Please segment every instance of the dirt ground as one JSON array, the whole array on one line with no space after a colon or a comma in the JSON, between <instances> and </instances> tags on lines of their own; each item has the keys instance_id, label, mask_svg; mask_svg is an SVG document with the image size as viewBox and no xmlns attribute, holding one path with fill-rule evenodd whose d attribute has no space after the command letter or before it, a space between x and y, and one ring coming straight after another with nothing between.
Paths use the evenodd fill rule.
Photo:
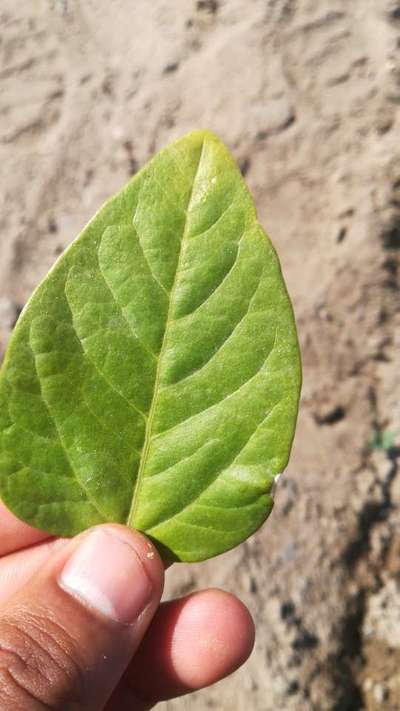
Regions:
<instances>
[{"instance_id":1,"label":"dirt ground","mask_svg":"<svg viewBox=\"0 0 400 711\"><path fill-rule=\"evenodd\" d=\"M234 591L250 606L259 632L254 653L244 668L209 691L159 706L167 711L216 709L222 711L321 711L394 710L400 708L400 327L400 3L396 0L145 0L19 0L2 0L0 7L0 358L13 324L34 287L103 201L120 187L158 148L195 126L215 130L235 154L254 195L261 219L278 249L296 313L303 355L304 385L297 435L291 461L278 492L274 513L260 532L233 552L204 564L174 567L169 575L168 596L210 585Z\"/></svg>"}]
</instances>

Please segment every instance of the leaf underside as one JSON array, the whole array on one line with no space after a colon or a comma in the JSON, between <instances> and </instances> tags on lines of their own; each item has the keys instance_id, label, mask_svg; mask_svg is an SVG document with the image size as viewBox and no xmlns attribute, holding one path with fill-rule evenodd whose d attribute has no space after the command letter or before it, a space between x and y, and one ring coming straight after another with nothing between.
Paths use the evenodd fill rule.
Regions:
<instances>
[{"instance_id":1,"label":"leaf underside","mask_svg":"<svg viewBox=\"0 0 400 711\"><path fill-rule=\"evenodd\" d=\"M301 377L301 368L294 318L275 251L257 221L254 205L239 171L223 144L211 133L196 130L162 151L99 211L33 294L14 331L0 376L0 493L7 506L21 519L54 535L73 535L90 526L109 521L126 523L151 535L165 557L191 561L205 559L235 546L258 528L272 509L271 489L275 476L286 467L295 428Z\"/></svg>"}]
</instances>

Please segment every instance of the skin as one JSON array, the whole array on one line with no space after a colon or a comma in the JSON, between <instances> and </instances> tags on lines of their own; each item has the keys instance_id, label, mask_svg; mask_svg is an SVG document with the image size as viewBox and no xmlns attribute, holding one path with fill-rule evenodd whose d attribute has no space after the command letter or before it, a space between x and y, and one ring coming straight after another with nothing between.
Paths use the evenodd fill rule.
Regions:
<instances>
[{"instance_id":1,"label":"skin","mask_svg":"<svg viewBox=\"0 0 400 711\"><path fill-rule=\"evenodd\" d=\"M179 696L215 683L238 668L250 655L254 641L254 626L248 611L236 597L220 590L205 590L160 605L165 567L145 536L121 526L106 526L135 549L143 561L152 585L151 600L135 625L123 625L111 620L64 591L57 582L65 565L88 533L71 540L51 539L18 520L0 503L0 695L8 710L41 711L45 709L91 711L145 711L161 700ZM126 585L136 585L134 579Z\"/></svg>"}]
</instances>

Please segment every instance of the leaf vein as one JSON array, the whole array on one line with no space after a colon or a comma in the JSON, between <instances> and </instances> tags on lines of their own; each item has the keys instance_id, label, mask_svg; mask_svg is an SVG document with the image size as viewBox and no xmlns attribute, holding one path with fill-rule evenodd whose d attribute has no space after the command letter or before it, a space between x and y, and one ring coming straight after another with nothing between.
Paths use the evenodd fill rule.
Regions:
<instances>
[{"instance_id":1,"label":"leaf vein","mask_svg":"<svg viewBox=\"0 0 400 711\"><path fill-rule=\"evenodd\" d=\"M98 257L98 262L99 270L102 276L107 289L111 296L114 304L115 304L128 328L128 330L131 335L148 354L155 360L157 360L157 356L146 344L141 341L135 332L131 324L126 316L124 308L120 304L115 294L113 289L106 276L102 268L101 263Z\"/></svg>"},{"instance_id":2,"label":"leaf vein","mask_svg":"<svg viewBox=\"0 0 400 711\"><path fill-rule=\"evenodd\" d=\"M82 399L90 413L99 424L102 428L104 430L110 433L126 446L126 442L125 440L118 430L112 428L103 422L100 418L91 407L87 399L81 389ZM136 452L140 457L141 451L134 447L130 447L131 451Z\"/></svg>"},{"instance_id":3,"label":"leaf vein","mask_svg":"<svg viewBox=\"0 0 400 711\"><path fill-rule=\"evenodd\" d=\"M169 384L167 387L171 387L187 380L197 374L208 366L219 354L222 348L224 348L229 341L235 336L237 330L249 314L261 282L262 275L250 299L245 312L238 321L237 321L232 330L221 343L216 351L213 352L206 362L201 365L184 377ZM264 311L255 311L251 313L264 313ZM269 353L267 355L268 358Z\"/></svg>"},{"instance_id":4,"label":"leaf vein","mask_svg":"<svg viewBox=\"0 0 400 711\"><path fill-rule=\"evenodd\" d=\"M201 411L189 417L167 429L158 433L154 437L154 439L164 436L181 427L197 417L202 417L204 414L209 412L213 409L223 404L238 393L241 390L247 386L253 379L257 377L266 365L275 348L276 337L273 345L267 356L255 373L237 388L228 395L225 396L220 400Z\"/></svg>"},{"instance_id":5,"label":"leaf vein","mask_svg":"<svg viewBox=\"0 0 400 711\"><path fill-rule=\"evenodd\" d=\"M187 318L191 317L200 309L206 305L211 298L224 284L226 280L227 280L238 263L240 247L242 240L245 237L246 231L241 234L241 235L238 241L236 253L234 261L226 273L204 300L190 312L184 315L172 320L177 322Z\"/></svg>"},{"instance_id":6,"label":"leaf vein","mask_svg":"<svg viewBox=\"0 0 400 711\"><path fill-rule=\"evenodd\" d=\"M146 420L148 416L141 410L131 401L126 398L112 383L105 375L100 369L84 347L84 341L87 339L82 339L76 329L73 320L73 315L71 311L72 319L71 326L76 337L81 347L82 352L89 362L98 376L106 383L112 392L113 392L128 404L131 409L133 409Z\"/></svg>"},{"instance_id":7,"label":"leaf vein","mask_svg":"<svg viewBox=\"0 0 400 711\"><path fill-rule=\"evenodd\" d=\"M35 353L29 341L29 347L30 347L35 365L35 370L41 393L42 400L53 422L58 435L58 438L61 446L64 451L69 464L77 482L85 494L88 500L93 506L101 517L108 521L108 517L99 509L97 502L94 501L90 495L87 489L78 478L72 464L68 450L64 443L59 430L56 418L52 416L50 409L44 397L43 396L42 381L37 370Z\"/></svg>"},{"instance_id":8,"label":"leaf vein","mask_svg":"<svg viewBox=\"0 0 400 711\"><path fill-rule=\"evenodd\" d=\"M51 473L46 471L37 469L37 468L23 462L17 459L18 464L21 464L20 468L10 473L9 476L11 478L24 471L25 470L29 470L32 474L36 474L40 476L56 477L62 479L66 479L70 480L72 477L68 476L68 475L57 472L52 471Z\"/></svg>"},{"instance_id":9,"label":"leaf vein","mask_svg":"<svg viewBox=\"0 0 400 711\"><path fill-rule=\"evenodd\" d=\"M140 247L145 261L148 267L150 274L154 281L165 293L169 300L170 292L161 283L155 274L152 268L149 260L141 240L141 236L139 232L136 220L137 215L139 208L141 204L141 199L142 185L139 191L138 198L136 206L135 211L132 218L132 225L137 235L138 243Z\"/></svg>"},{"instance_id":10,"label":"leaf vein","mask_svg":"<svg viewBox=\"0 0 400 711\"><path fill-rule=\"evenodd\" d=\"M213 438L205 442L199 447L189 454L176 462L175 462L166 468L151 475L149 475L149 479L153 480L158 477L164 475L169 471L179 465L185 462L189 462L193 458L203 449L210 446L212 443L216 443L220 440Z\"/></svg>"},{"instance_id":11,"label":"leaf vein","mask_svg":"<svg viewBox=\"0 0 400 711\"><path fill-rule=\"evenodd\" d=\"M237 186L231 198L231 202L228 205L212 223L209 227L199 233L192 234L190 238L198 238L203 237L209 232L217 226L217 225L226 214L233 206L235 203L236 198L240 190L240 186Z\"/></svg>"},{"instance_id":12,"label":"leaf vein","mask_svg":"<svg viewBox=\"0 0 400 711\"><path fill-rule=\"evenodd\" d=\"M212 481L207 483L207 485L199 492L182 508L176 513L158 522L148 530L151 531L161 525L178 517L191 506L195 504L196 502L215 482L224 472L236 463L238 458L245 448L249 443L260 427L264 425L281 401L280 399L279 401L275 403L267 414L259 424L255 428L244 444L242 445L240 449L235 455L232 461L218 471Z\"/></svg>"},{"instance_id":13,"label":"leaf vein","mask_svg":"<svg viewBox=\"0 0 400 711\"><path fill-rule=\"evenodd\" d=\"M156 276L151 266L141 240L141 236L139 231L137 225L132 222L133 229L135 230L137 237L138 244L151 277L156 285L163 291L168 298L170 293L159 280Z\"/></svg>"}]
</instances>

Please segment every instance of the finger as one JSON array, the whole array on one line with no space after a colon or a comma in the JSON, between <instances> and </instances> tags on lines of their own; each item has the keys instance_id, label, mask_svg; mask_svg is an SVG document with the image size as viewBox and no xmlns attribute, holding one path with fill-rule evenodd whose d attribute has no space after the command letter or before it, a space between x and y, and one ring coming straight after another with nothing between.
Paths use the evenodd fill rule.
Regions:
<instances>
[{"instance_id":1,"label":"finger","mask_svg":"<svg viewBox=\"0 0 400 711\"><path fill-rule=\"evenodd\" d=\"M7 708L28 708L33 711L49 707L57 711L76 707L83 711L97 711L103 708L126 668L142 638L158 606L163 584L163 566L157 552L144 536L121 526L106 525L92 529L66 545L49 560L42 570L33 576L27 585L10 598L0 611L0 697Z\"/></svg>"},{"instance_id":2,"label":"finger","mask_svg":"<svg viewBox=\"0 0 400 711\"><path fill-rule=\"evenodd\" d=\"M4 555L18 550L34 544L38 542L49 538L49 534L43 532L33 528L20 520L0 501L0 557Z\"/></svg>"},{"instance_id":3,"label":"finger","mask_svg":"<svg viewBox=\"0 0 400 711\"><path fill-rule=\"evenodd\" d=\"M65 539L58 538L49 540L32 546L25 550L21 550L6 556L0 559L0 606L4 605L7 600L21 588L26 584L33 574L40 570L43 566L55 552L66 545L69 541Z\"/></svg>"},{"instance_id":4,"label":"finger","mask_svg":"<svg viewBox=\"0 0 400 711\"><path fill-rule=\"evenodd\" d=\"M22 588L32 576L36 572L41 568L54 552L68 543L70 539L53 538L33 545L26 549L17 551L1 558L0 559L0 605L4 604L8 598ZM172 563L168 562L164 564L164 569L169 568Z\"/></svg>"},{"instance_id":5,"label":"finger","mask_svg":"<svg viewBox=\"0 0 400 711\"><path fill-rule=\"evenodd\" d=\"M234 596L219 590L207 590L162 605L157 612L148 632L133 661L124 676L124 683L118 691L118 704L113 696L107 709L111 711L136 708L133 704L133 700L142 699L141 709L150 708L157 701L174 697L211 685L236 670L250 656L254 643L254 623L246 607Z\"/></svg>"}]
</instances>

